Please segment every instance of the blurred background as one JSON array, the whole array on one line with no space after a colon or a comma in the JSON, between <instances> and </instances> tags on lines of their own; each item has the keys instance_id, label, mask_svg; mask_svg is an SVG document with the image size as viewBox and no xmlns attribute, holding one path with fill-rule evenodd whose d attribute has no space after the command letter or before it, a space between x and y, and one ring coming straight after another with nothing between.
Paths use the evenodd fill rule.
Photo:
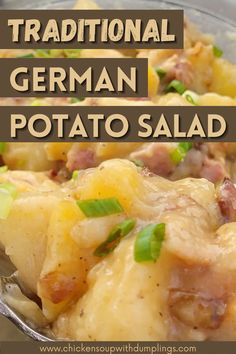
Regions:
<instances>
[{"instance_id":1,"label":"blurred background","mask_svg":"<svg viewBox=\"0 0 236 354\"><path fill-rule=\"evenodd\" d=\"M236 0L181 0L177 1L172 2L178 2L179 4L190 5L204 9L210 11L214 14L223 16L228 18L235 22L236 20L235 14L236 6ZM34 0L0 0L1 7L10 8L22 8L29 7L27 8L38 7L48 6L53 7L59 3L61 8L69 8L77 1L73 0L40 0L42 1ZM98 2L104 5L102 6L105 8L107 4L111 3L115 5L119 3L119 0L110 1L104 0ZM135 7L136 0L130 1L131 0L126 0L125 3L133 3L134 8ZM145 2L153 2L158 4L159 0L148 0Z\"/></svg>"},{"instance_id":2,"label":"blurred background","mask_svg":"<svg viewBox=\"0 0 236 354\"><path fill-rule=\"evenodd\" d=\"M189 16L203 28L205 32L209 31L216 35L216 40L222 47L226 47L226 54L231 60L235 61L236 46L236 42L229 44L226 39L227 38L221 35L230 32L236 33L236 0L182 0L170 0L170 6L174 5L180 8L185 8ZM77 1L71 0L0 0L0 8L11 9L15 9L26 8L30 9L35 8L72 8ZM157 0L97 0L97 3L104 8L146 8L165 8L165 2ZM6 319L0 317L0 341L26 340L26 338ZM0 270L1 274L10 272L10 269L6 261L0 257ZM203 12L196 11L194 10L199 9ZM206 13L211 12L210 16Z\"/></svg>"}]
</instances>

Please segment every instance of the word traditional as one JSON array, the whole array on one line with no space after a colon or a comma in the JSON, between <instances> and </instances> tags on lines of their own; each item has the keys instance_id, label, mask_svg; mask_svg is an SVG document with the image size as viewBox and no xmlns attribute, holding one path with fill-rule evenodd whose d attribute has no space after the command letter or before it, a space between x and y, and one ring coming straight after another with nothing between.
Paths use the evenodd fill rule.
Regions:
<instances>
[{"instance_id":1,"label":"word traditional","mask_svg":"<svg viewBox=\"0 0 236 354\"><path fill-rule=\"evenodd\" d=\"M118 42L122 40L125 42L130 42L134 41L138 43L144 42L148 43L153 42L174 42L176 38L175 34L168 33L169 25L169 19L162 19L158 23L156 19L149 19L145 25L141 19L132 20L127 18L124 22L120 19L113 19L111 20L98 18L96 19L79 19L76 21L72 19L65 19L60 21L60 23L55 19L49 19L44 27L38 19L8 19L8 27L12 27L12 40L15 44L20 42L22 33L25 42L37 42L41 41L47 43L68 43L75 40L79 43L83 43L89 40L89 42L95 42L99 40L101 42Z\"/></svg>"}]
</instances>

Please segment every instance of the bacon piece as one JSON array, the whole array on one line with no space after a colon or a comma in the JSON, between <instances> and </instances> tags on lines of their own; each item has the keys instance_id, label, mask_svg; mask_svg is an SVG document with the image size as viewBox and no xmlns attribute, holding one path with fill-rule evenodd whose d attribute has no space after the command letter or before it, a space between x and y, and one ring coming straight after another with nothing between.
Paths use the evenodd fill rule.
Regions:
<instances>
[{"instance_id":1,"label":"bacon piece","mask_svg":"<svg viewBox=\"0 0 236 354\"><path fill-rule=\"evenodd\" d=\"M167 73L166 80L171 81L175 79L180 81L184 83L187 87L191 85L193 81L193 76L192 67L190 63L186 61L183 61L179 60L169 71L170 72Z\"/></svg>"},{"instance_id":2,"label":"bacon piece","mask_svg":"<svg viewBox=\"0 0 236 354\"><path fill-rule=\"evenodd\" d=\"M182 56L178 55L175 54L167 60L163 64L161 67L167 73L163 80L163 83L168 83L173 80L177 80L182 81L188 88L193 82L194 77L193 73L193 69L192 65L187 59Z\"/></svg>"},{"instance_id":3,"label":"bacon piece","mask_svg":"<svg viewBox=\"0 0 236 354\"><path fill-rule=\"evenodd\" d=\"M69 180L70 178L70 174L65 165L64 161L57 161L55 164L54 168L45 173L47 174L47 176L54 181L60 183L62 183Z\"/></svg>"},{"instance_id":4,"label":"bacon piece","mask_svg":"<svg viewBox=\"0 0 236 354\"><path fill-rule=\"evenodd\" d=\"M169 297L169 308L172 315L177 319L185 324L194 328L198 328L215 329L219 328L223 320L225 312L226 306L225 302L221 299L213 298L207 298L199 294L191 292L183 291L178 289L170 290Z\"/></svg>"},{"instance_id":5,"label":"bacon piece","mask_svg":"<svg viewBox=\"0 0 236 354\"><path fill-rule=\"evenodd\" d=\"M175 167L174 163L171 159L170 154L169 144L161 143L152 143L146 145L141 149L135 152L130 155L131 159L136 160L141 160L144 164L144 166L148 168L150 171L158 175L165 177L169 176L173 171Z\"/></svg>"},{"instance_id":6,"label":"bacon piece","mask_svg":"<svg viewBox=\"0 0 236 354\"><path fill-rule=\"evenodd\" d=\"M80 169L84 169L94 167L96 166L95 156L93 151L88 149L81 149L78 147L74 146L69 152L67 157L68 157L67 167L70 172L72 172L75 170Z\"/></svg>"},{"instance_id":7,"label":"bacon piece","mask_svg":"<svg viewBox=\"0 0 236 354\"><path fill-rule=\"evenodd\" d=\"M79 279L74 276L70 276L57 272L53 272L46 275L42 278L39 281L42 292L42 296L51 301L52 303L57 304L61 302L69 299L79 292Z\"/></svg>"},{"instance_id":8,"label":"bacon piece","mask_svg":"<svg viewBox=\"0 0 236 354\"><path fill-rule=\"evenodd\" d=\"M176 169L171 177L172 180L176 180L188 177L190 176L195 177L199 177L199 176L201 169L202 171L203 161L205 157L202 151L192 148L187 154L182 162L176 168Z\"/></svg>"},{"instance_id":9,"label":"bacon piece","mask_svg":"<svg viewBox=\"0 0 236 354\"><path fill-rule=\"evenodd\" d=\"M210 159L206 157L206 158L204 161L202 169L200 175L200 177L205 178L210 181L214 183L221 181L225 178L227 177L227 172L226 172L224 167L220 161L216 161L212 159Z\"/></svg>"},{"instance_id":10,"label":"bacon piece","mask_svg":"<svg viewBox=\"0 0 236 354\"><path fill-rule=\"evenodd\" d=\"M236 221L236 188L235 186L230 179L225 179L223 183L219 189L218 202L222 215L229 221Z\"/></svg>"}]
</instances>

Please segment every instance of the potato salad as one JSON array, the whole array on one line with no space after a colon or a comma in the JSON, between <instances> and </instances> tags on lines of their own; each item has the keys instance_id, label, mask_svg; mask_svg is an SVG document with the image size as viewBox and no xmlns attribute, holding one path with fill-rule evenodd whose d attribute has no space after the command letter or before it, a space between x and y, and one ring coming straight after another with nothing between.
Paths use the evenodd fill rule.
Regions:
<instances>
[{"instance_id":1,"label":"potato salad","mask_svg":"<svg viewBox=\"0 0 236 354\"><path fill-rule=\"evenodd\" d=\"M16 268L22 282L34 295L37 300L30 298L16 286L11 288L5 296L7 303L31 322L51 333L57 339L92 341L121 341L236 340L236 186L236 143L149 142L145 143L103 142L84 143L76 142L0 143L0 246ZM117 50L0 50L0 56L5 58L22 57L39 58L148 58L148 97L136 99L106 98L0 98L0 105L62 106L66 105L83 106L236 106L236 66L225 59L223 51L214 41L214 36L203 33L185 18L184 37L184 49ZM96 3L86 2L89 8L96 8ZM83 8L86 1L80 1L76 8Z\"/></svg>"}]
</instances>

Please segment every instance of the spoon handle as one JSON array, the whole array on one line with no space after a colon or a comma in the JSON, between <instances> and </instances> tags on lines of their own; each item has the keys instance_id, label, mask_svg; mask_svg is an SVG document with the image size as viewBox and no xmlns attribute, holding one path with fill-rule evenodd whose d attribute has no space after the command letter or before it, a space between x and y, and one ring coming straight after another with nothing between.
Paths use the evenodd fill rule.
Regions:
<instances>
[{"instance_id":1,"label":"spoon handle","mask_svg":"<svg viewBox=\"0 0 236 354\"><path fill-rule=\"evenodd\" d=\"M11 310L9 306L2 301L2 299L0 299L0 314L7 318L17 326L17 328L29 337L37 341L53 341L52 339L43 335L39 333L33 329L24 321L16 315L14 311Z\"/></svg>"}]
</instances>

